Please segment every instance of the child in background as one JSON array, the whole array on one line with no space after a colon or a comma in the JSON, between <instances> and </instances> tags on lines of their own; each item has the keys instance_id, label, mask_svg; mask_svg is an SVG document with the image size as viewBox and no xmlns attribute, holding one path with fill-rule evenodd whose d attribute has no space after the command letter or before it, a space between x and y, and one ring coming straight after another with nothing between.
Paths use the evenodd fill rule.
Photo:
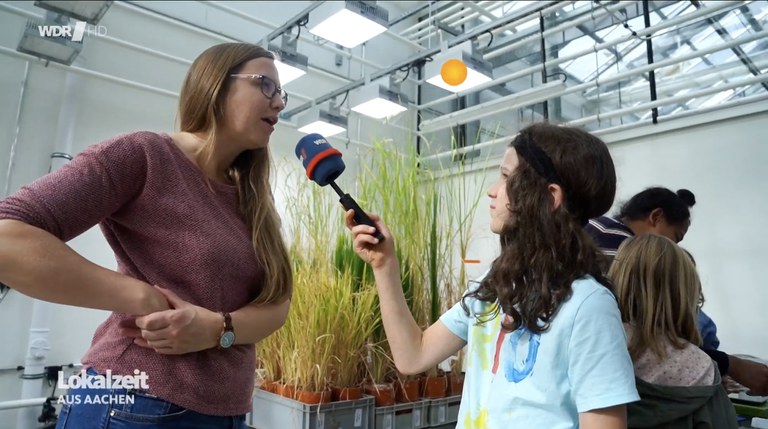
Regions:
<instances>
[{"instance_id":1,"label":"child in background","mask_svg":"<svg viewBox=\"0 0 768 429\"><path fill-rule=\"evenodd\" d=\"M645 234L629 238L621 245L609 272L609 278L614 282L623 320L627 331L629 352L632 359L641 400L628 406L628 428L686 429L691 428L705 428L728 429L737 427L735 412L721 383L720 374L711 358L698 347L702 339L697 328L696 316L700 295L699 279L691 259L671 239L653 234Z\"/></svg>"}]
</instances>

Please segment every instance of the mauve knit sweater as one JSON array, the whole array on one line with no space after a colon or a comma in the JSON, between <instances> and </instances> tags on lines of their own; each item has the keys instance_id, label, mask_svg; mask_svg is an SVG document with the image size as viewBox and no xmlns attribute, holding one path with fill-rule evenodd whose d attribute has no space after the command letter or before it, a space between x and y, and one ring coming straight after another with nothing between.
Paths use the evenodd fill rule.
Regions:
<instances>
[{"instance_id":1,"label":"mauve knit sweater","mask_svg":"<svg viewBox=\"0 0 768 429\"><path fill-rule=\"evenodd\" d=\"M0 218L19 220L47 231L66 242L98 223L115 254L119 272L146 282L170 289L187 301L214 311L232 312L246 305L256 297L264 280L264 273L256 259L249 230L239 210L236 188L208 180L165 133L137 132L113 138L88 148L60 169L37 180L0 202ZM193 411L213 415L238 415L250 412L255 368L255 345L237 345L225 350L213 349L179 355L164 355L136 345L118 331L118 322L130 315L113 313L97 329L82 362L102 373L110 368L114 374L133 374L134 369L147 372L149 393Z\"/></svg>"}]
</instances>

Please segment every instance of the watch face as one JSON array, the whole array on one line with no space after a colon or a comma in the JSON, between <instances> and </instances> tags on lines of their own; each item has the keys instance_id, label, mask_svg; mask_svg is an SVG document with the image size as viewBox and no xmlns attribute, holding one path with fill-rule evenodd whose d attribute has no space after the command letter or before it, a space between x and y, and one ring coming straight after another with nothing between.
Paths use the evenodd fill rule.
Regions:
<instances>
[{"instance_id":1,"label":"watch face","mask_svg":"<svg viewBox=\"0 0 768 429\"><path fill-rule=\"evenodd\" d=\"M230 331L225 331L221 336L219 340L219 343L220 347L224 348L228 348L232 346L235 340L235 337L234 332Z\"/></svg>"}]
</instances>

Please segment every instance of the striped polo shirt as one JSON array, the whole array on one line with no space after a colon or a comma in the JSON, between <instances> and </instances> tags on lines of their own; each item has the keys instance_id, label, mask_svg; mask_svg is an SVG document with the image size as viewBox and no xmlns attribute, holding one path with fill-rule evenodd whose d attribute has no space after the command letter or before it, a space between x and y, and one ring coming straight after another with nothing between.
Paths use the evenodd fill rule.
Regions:
<instances>
[{"instance_id":1,"label":"striped polo shirt","mask_svg":"<svg viewBox=\"0 0 768 429\"><path fill-rule=\"evenodd\" d=\"M617 253L617 249L624 240L635 235L629 227L617 220L607 216L601 216L601 217L589 220L588 224L584 228L586 232L592 236L601 252L613 259Z\"/></svg>"}]
</instances>

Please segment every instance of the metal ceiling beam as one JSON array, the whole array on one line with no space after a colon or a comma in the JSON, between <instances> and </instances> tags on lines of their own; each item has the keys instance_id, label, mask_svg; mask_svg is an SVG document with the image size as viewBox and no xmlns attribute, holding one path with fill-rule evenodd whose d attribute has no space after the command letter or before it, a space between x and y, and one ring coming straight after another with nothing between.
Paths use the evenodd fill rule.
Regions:
<instances>
[{"instance_id":1,"label":"metal ceiling beam","mask_svg":"<svg viewBox=\"0 0 768 429\"><path fill-rule=\"evenodd\" d=\"M163 21L203 34L213 37L225 42L232 42L253 43L253 42L234 37L195 23L156 10L133 1L121 1L113 4L113 8L116 5L148 16L152 16ZM341 81L350 82L349 78L332 71L310 65L310 70L314 71ZM319 45L326 49L336 49L325 45Z\"/></svg>"},{"instance_id":2,"label":"metal ceiling beam","mask_svg":"<svg viewBox=\"0 0 768 429\"><path fill-rule=\"evenodd\" d=\"M435 11L430 7L425 19L425 15L421 15L418 22L405 29L400 32L401 36L414 40L421 34L426 31L430 31L429 27L431 24L439 19L445 18L455 11L457 8L460 9L461 5L457 3L441 2L436 5Z\"/></svg>"},{"instance_id":3,"label":"metal ceiling beam","mask_svg":"<svg viewBox=\"0 0 768 429\"><path fill-rule=\"evenodd\" d=\"M367 77L363 78L341 87L323 96L319 97L313 102L308 102L289 111L284 111L280 116L288 119L297 114L312 107L314 105L321 104L349 91L363 85L369 81L373 81L379 78L386 76L403 67L411 66L419 62L440 52L443 48L439 46L421 51L410 57L395 63L388 67L378 71ZM486 32L500 27L529 14L536 13L553 5L557 4L557 0L533 2L531 7L527 7L508 15L502 17L496 20L479 26L459 36L453 38L447 42L447 47L450 48L472 39Z\"/></svg>"},{"instance_id":4,"label":"metal ceiling beam","mask_svg":"<svg viewBox=\"0 0 768 429\"><path fill-rule=\"evenodd\" d=\"M589 37L599 44L605 43L605 40L587 28L583 25L579 25L576 27ZM613 59L609 61L615 64L622 60L623 56L621 52L614 46L608 48L609 52L613 55ZM595 77L598 77L611 66L605 67L608 63L608 62L602 66L604 67L599 67L595 72ZM648 76L642 74L641 79L648 81ZM637 118L640 116L636 113L631 114ZM596 91L600 91L600 88L595 88ZM616 83L616 85L620 85L620 83ZM642 40L640 43L643 44ZM599 109L599 105L597 108Z\"/></svg>"},{"instance_id":5,"label":"metal ceiling beam","mask_svg":"<svg viewBox=\"0 0 768 429\"><path fill-rule=\"evenodd\" d=\"M532 55L536 55L538 60L540 48L538 39L532 39L530 43L515 50L496 57L490 60L490 62L494 68L501 67L516 61L525 60L530 64L533 64L526 59ZM548 40L550 48L552 49L561 50L572 40L565 40L553 42L550 37ZM532 35L538 33L537 29Z\"/></svg>"},{"instance_id":6,"label":"metal ceiling beam","mask_svg":"<svg viewBox=\"0 0 768 429\"><path fill-rule=\"evenodd\" d=\"M539 51L538 41L532 40L530 45L519 48L512 52L506 53L490 60L494 67L499 67L532 54ZM493 46L495 51L539 32L538 28L531 28L497 41ZM592 21L590 25L590 31L594 33L619 24L616 22L621 20L611 13ZM559 37L561 41L558 46L562 47L571 41L576 39L588 33L576 27L561 32ZM642 15L642 9L639 4L631 3L626 3L626 7L622 8L622 16L629 20ZM592 13L592 10L586 10L576 15L570 14L556 18L551 25L556 26ZM676 2L673 1L656 1L652 10L658 10ZM616 1L600 2L600 7L610 6L619 3ZM586 30L587 25L582 24Z\"/></svg>"},{"instance_id":7,"label":"metal ceiling beam","mask_svg":"<svg viewBox=\"0 0 768 429\"><path fill-rule=\"evenodd\" d=\"M673 95L682 90L700 88L714 85L721 81L729 82L735 78L743 77L743 65L737 58L733 61L716 66L678 75L674 78L669 79L661 82L657 89L659 93L665 94L669 96ZM620 97L630 103L634 103L640 101L645 101L645 89L641 87L631 88L620 93L618 91L608 92L602 92L598 95L592 96L587 98L588 101L596 101L598 97L602 100L615 100ZM756 60L756 65L761 68L768 67L768 55L762 55L760 60Z\"/></svg>"},{"instance_id":8,"label":"metal ceiling beam","mask_svg":"<svg viewBox=\"0 0 768 429\"><path fill-rule=\"evenodd\" d=\"M592 80L599 77L606 71L610 68L614 66L619 62L619 58L615 57L608 61L587 77L586 81ZM623 57L624 57L631 52L636 49L644 43L644 41L640 39L637 39L634 44L630 45L625 49L621 52ZM588 95L589 92L599 90L599 88L594 88L594 89L586 91L584 95Z\"/></svg>"},{"instance_id":9,"label":"metal ceiling beam","mask_svg":"<svg viewBox=\"0 0 768 429\"><path fill-rule=\"evenodd\" d=\"M762 25L755 19L753 14L751 10L747 5L742 5L739 9L745 17L752 28L754 32L759 32L763 31Z\"/></svg>"},{"instance_id":10,"label":"metal ceiling beam","mask_svg":"<svg viewBox=\"0 0 768 429\"><path fill-rule=\"evenodd\" d=\"M482 7L478 5L473 1L462 1L463 4L481 15L482 15L494 21L497 17L487 10Z\"/></svg>"},{"instance_id":11,"label":"metal ceiling beam","mask_svg":"<svg viewBox=\"0 0 768 429\"><path fill-rule=\"evenodd\" d=\"M662 22L650 29L641 29L636 32L636 36L641 37L653 34L660 31L666 30L684 22L718 14L723 10L732 7L732 3L720 2L704 10L695 11L683 16L679 16ZM468 91L475 92L541 71L541 65L537 64L526 69L495 78L491 81L474 88L418 105L417 109L436 105L454 98L460 97L468 93ZM547 61L547 66L556 66L592 53L596 50L601 50L607 47L623 43L631 39L632 35L626 35L599 45L574 52L569 55L560 56L555 60ZM669 59L660 63L669 65L694 58L701 55L717 51L738 44L748 43L761 37L765 33L761 32L745 37L741 37L733 43L728 43L717 45L715 50L706 49L693 55L687 54L674 59L674 63ZM628 72L618 73L600 81L600 84L605 84L642 73L649 70L647 65ZM596 86L596 82L586 82L571 87L564 94L587 89ZM557 4L544 10L550 11L562 6ZM522 46L530 41L526 39L517 45Z\"/></svg>"},{"instance_id":12,"label":"metal ceiling beam","mask_svg":"<svg viewBox=\"0 0 768 429\"><path fill-rule=\"evenodd\" d=\"M760 75L761 71L756 67L754 63L744 50L739 46L733 46L731 49L732 51L754 76ZM726 42L733 40L733 39L729 33L720 23L718 19L714 18L707 18L707 21L722 39ZM702 7L701 3L697 0L691 0L691 3L698 9ZM761 85L768 91L768 82L761 82Z\"/></svg>"},{"instance_id":13,"label":"metal ceiling beam","mask_svg":"<svg viewBox=\"0 0 768 429\"><path fill-rule=\"evenodd\" d=\"M691 50L696 51L699 49L690 41L690 38L686 37L685 36L684 41L684 42ZM656 12L661 18L665 20L669 18L660 10L657 10ZM714 66L714 65L710 60L703 56L702 60L704 63L710 66ZM759 30L757 31L763 31L761 30L763 29ZM666 54L666 52L663 53Z\"/></svg>"},{"instance_id":14,"label":"metal ceiling beam","mask_svg":"<svg viewBox=\"0 0 768 429\"><path fill-rule=\"evenodd\" d=\"M698 48L692 43L688 37L682 37L684 40L684 44L690 48L694 52L698 51ZM684 105L684 103L680 103L673 105L669 106L665 106L660 109L666 109L672 111ZM661 52L661 57L669 57L669 54L672 49L671 45L670 47ZM700 60L709 66L712 67L715 65L703 55ZM669 19L660 9L655 12L663 19ZM706 23L702 23L702 26L706 26ZM727 82L727 80L724 81Z\"/></svg>"},{"instance_id":15,"label":"metal ceiling beam","mask_svg":"<svg viewBox=\"0 0 768 429\"><path fill-rule=\"evenodd\" d=\"M262 39L262 45L265 46L271 41L297 25L297 23L305 19L308 19L309 13L324 3L323 1L314 1L307 7L292 18L288 19L285 23L277 27Z\"/></svg>"},{"instance_id":16,"label":"metal ceiling beam","mask_svg":"<svg viewBox=\"0 0 768 429\"><path fill-rule=\"evenodd\" d=\"M435 0L431 0L433 1L428 1L421 5L415 8L404 13L398 17L390 21L389 20L389 24L390 28L395 25L415 15L428 8L438 2Z\"/></svg>"},{"instance_id":17,"label":"metal ceiling beam","mask_svg":"<svg viewBox=\"0 0 768 429\"><path fill-rule=\"evenodd\" d=\"M577 25L576 28L582 31L586 35L592 39L599 44L605 43L605 40L583 25ZM615 46L612 46L607 49L612 55L620 61L622 59L622 55Z\"/></svg>"}]
</instances>

